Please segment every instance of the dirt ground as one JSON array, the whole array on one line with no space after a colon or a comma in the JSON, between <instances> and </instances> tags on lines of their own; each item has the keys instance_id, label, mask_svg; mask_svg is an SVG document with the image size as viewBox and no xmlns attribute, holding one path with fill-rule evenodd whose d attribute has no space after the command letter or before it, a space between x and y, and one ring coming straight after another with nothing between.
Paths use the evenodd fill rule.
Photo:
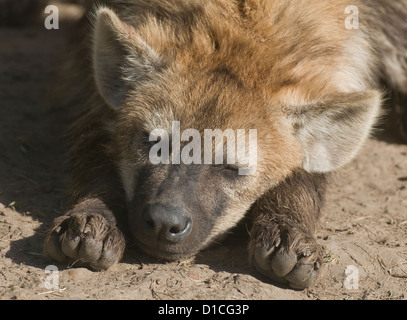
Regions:
<instances>
[{"instance_id":1,"label":"dirt ground","mask_svg":"<svg viewBox=\"0 0 407 320\"><path fill-rule=\"evenodd\" d=\"M67 208L67 196L65 192L67 174L63 165L63 136L64 116L49 104L49 85L53 80L58 59L65 50L65 31L70 24L61 21L60 30L46 30L43 25L20 28L0 28L0 299L254 299L258 300L267 299L407 299L407 145L398 144L387 139L373 139L368 142L358 158L339 172L335 181L329 189L318 239L325 249L323 272L313 288L302 291L296 291L274 285L258 274L248 262L246 245L247 233L244 226L230 235L225 241L204 251L192 261L162 263L144 255L135 248L127 252L122 262L107 271L97 272L56 263L59 273L46 273L45 267L55 263L42 257L42 244L46 231L52 220ZM58 283L49 280L58 275Z\"/></svg>"}]
</instances>

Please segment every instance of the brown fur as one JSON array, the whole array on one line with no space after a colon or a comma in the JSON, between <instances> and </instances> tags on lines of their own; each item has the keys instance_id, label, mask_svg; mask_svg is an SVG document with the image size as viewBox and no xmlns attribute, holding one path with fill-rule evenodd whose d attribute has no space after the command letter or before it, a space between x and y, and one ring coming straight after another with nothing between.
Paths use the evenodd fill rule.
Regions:
<instances>
[{"instance_id":1,"label":"brown fur","mask_svg":"<svg viewBox=\"0 0 407 320\"><path fill-rule=\"evenodd\" d=\"M97 198L106 203L115 215L123 231L127 225L140 247L151 254L168 259L175 259L194 254L224 234L249 211L253 222L249 247L253 262L260 272L296 288L303 288L313 284L319 272L322 251L313 236L322 204L325 174L349 162L363 145L380 113L381 97L379 86L383 79L402 93L406 79L406 43L397 41L403 37L402 21L407 15L407 1L402 1L397 5L378 0L355 2L361 13L361 27L357 30L346 30L345 25L347 1L312 1L220 0L199 1L159 0L115 1L100 1L100 9L94 11L92 34L85 26L82 44L77 46L66 76L71 87L69 104L74 110L74 120L69 131L74 203L79 203L73 210L78 213L82 210L89 218L70 217L86 230L86 221L97 220L103 226L116 230L116 223L110 218L94 219L95 209L89 215L81 203ZM172 121L181 121L181 129L258 129L258 169L254 175L241 177L228 167L204 165L152 165L147 157L149 149L148 134L156 128L171 130ZM166 208L167 212L182 212L193 220L191 235L178 244L168 244L151 236L145 229L143 218L148 208ZM81 255L78 243L63 236L71 230L66 223L64 228L53 228L46 240L49 255L61 260L61 255L53 253L58 240L70 259L81 259L97 268L106 267L106 263ZM120 250L115 253L119 260L125 241L117 235ZM372 17L377 14L386 20L378 22ZM393 12L395 17L387 19L386 12ZM87 238L77 233L82 242ZM396 32L388 38L389 30Z\"/></svg>"}]
</instances>

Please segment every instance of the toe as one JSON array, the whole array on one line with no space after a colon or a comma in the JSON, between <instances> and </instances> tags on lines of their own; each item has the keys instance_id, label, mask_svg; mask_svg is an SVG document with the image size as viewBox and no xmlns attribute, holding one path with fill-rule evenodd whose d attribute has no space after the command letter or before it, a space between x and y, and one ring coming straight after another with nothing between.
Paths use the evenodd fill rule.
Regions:
<instances>
[{"instance_id":1,"label":"toe","mask_svg":"<svg viewBox=\"0 0 407 320\"><path fill-rule=\"evenodd\" d=\"M58 234L54 234L50 233L46 238L43 246L45 254L49 256L51 258L57 261L61 261L61 262L66 260L66 256L61 249L60 244L60 238Z\"/></svg>"},{"instance_id":2,"label":"toe","mask_svg":"<svg viewBox=\"0 0 407 320\"><path fill-rule=\"evenodd\" d=\"M273 270L272 266L270 262L270 255L274 252L275 248L273 246L271 249L267 249L264 247L260 247L255 249L254 256L254 261L255 269L261 274L267 277L273 281L274 282L286 285L289 283L284 278L277 275Z\"/></svg>"},{"instance_id":3,"label":"toe","mask_svg":"<svg viewBox=\"0 0 407 320\"><path fill-rule=\"evenodd\" d=\"M108 233L104 240L103 245L103 249L99 258L96 263L92 263L90 266L97 270L102 270L107 269L121 259L124 251L125 245L125 239L123 235L119 230L115 228Z\"/></svg>"},{"instance_id":4,"label":"toe","mask_svg":"<svg viewBox=\"0 0 407 320\"><path fill-rule=\"evenodd\" d=\"M276 275L280 277L284 277L285 276L292 271L295 266L297 262L297 255L291 252L287 252L284 250L278 250L274 255L271 260L271 266Z\"/></svg>"},{"instance_id":5,"label":"toe","mask_svg":"<svg viewBox=\"0 0 407 320\"><path fill-rule=\"evenodd\" d=\"M313 286L317 279L319 274L320 265L319 261L315 262L310 259L306 258L302 258L288 275L285 277L289 282L290 287L297 289L304 289L308 287Z\"/></svg>"},{"instance_id":6,"label":"toe","mask_svg":"<svg viewBox=\"0 0 407 320\"><path fill-rule=\"evenodd\" d=\"M260 247L255 249L254 256L256 265L261 269L266 271L267 270L271 270L270 259L269 261L270 254L272 254L274 250L274 247L270 248L272 249L267 249L264 247Z\"/></svg>"},{"instance_id":7,"label":"toe","mask_svg":"<svg viewBox=\"0 0 407 320\"><path fill-rule=\"evenodd\" d=\"M78 258L78 251L81 240L80 236L78 233L74 232L68 230L68 231L64 233L61 237L61 249L63 253L67 256L71 258L76 259Z\"/></svg>"},{"instance_id":8,"label":"toe","mask_svg":"<svg viewBox=\"0 0 407 320\"><path fill-rule=\"evenodd\" d=\"M96 261L100 258L103 248L103 242L99 240L95 240L94 238L87 236L85 236L82 240L79 251L79 257L82 261L87 262L91 262Z\"/></svg>"},{"instance_id":9,"label":"toe","mask_svg":"<svg viewBox=\"0 0 407 320\"><path fill-rule=\"evenodd\" d=\"M48 232L46 237L44 241L43 248L45 255L47 255L51 258L58 261L65 261L67 257L61 249L61 235L65 232L67 223L68 217L62 216L55 219L52 226Z\"/></svg>"}]
</instances>

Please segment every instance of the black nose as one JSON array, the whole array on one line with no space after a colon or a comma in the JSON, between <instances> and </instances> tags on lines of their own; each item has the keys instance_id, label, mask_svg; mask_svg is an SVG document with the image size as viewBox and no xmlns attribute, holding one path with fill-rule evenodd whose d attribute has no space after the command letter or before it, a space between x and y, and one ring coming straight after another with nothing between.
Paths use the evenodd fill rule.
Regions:
<instances>
[{"instance_id":1,"label":"black nose","mask_svg":"<svg viewBox=\"0 0 407 320\"><path fill-rule=\"evenodd\" d=\"M152 236L158 236L159 239L169 241L175 243L181 242L183 240L190 234L192 227L192 219L180 209L169 206L165 206L160 204L153 204L146 207L143 212L143 229Z\"/></svg>"}]
</instances>

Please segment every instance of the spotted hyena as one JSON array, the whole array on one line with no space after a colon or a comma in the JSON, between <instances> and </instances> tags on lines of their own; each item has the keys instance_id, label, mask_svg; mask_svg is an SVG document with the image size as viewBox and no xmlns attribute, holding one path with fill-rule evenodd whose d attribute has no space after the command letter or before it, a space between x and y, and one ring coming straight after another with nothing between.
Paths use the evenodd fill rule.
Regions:
<instances>
[{"instance_id":1,"label":"spotted hyena","mask_svg":"<svg viewBox=\"0 0 407 320\"><path fill-rule=\"evenodd\" d=\"M97 270L106 269L120 260L125 249L126 239L131 236L141 249L154 256L169 260L192 256L223 235L246 215L250 222L249 252L252 263L259 272L294 288L306 288L314 283L321 268L321 247L314 238L329 173L349 162L363 145L381 113L384 83L396 90L400 106L407 92L407 1L355 0L350 9L348 0L316 0L302 1L280 0L108 0L99 2L86 17L91 23L84 27L83 40L77 44L65 74L67 88L61 100L68 101L74 119L69 129L70 145L69 155L72 171L72 209L54 221L45 239L44 247L47 254L58 261L80 261ZM255 129L255 153L256 165L251 174L239 174L245 163L209 163L199 160L217 148L187 149L192 137L181 139L173 133L174 123L178 123L180 132L192 129L202 135L207 129L247 133ZM190 151L186 156L196 161L174 162L174 142L178 139L180 149ZM170 152L165 161L152 161L151 152L159 143L170 142L170 147L156 152L155 156L163 159L165 151ZM226 146L223 156L230 150L226 135L217 142ZM250 142L247 134L241 147ZM158 137L157 130L168 134Z\"/></svg>"}]
</instances>

